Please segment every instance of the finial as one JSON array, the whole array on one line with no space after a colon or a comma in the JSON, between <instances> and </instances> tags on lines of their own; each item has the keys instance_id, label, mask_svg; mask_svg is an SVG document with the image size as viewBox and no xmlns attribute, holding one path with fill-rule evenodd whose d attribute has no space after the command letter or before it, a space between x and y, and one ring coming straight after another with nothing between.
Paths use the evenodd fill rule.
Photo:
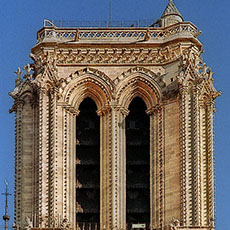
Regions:
<instances>
[{"instance_id":1,"label":"finial","mask_svg":"<svg viewBox=\"0 0 230 230\"><path fill-rule=\"evenodd\" d=\"M17 79L20 79L23 72L24 71L21 71L20 67L18 67L17 71L13 72L17 75Z\"/></svg>"},{"instance_id":2,"label":"finial","mask_svg":"<svg viewBox=\"0 0 230 230\"><path fill-rule=\"evenodd\" d=\"M30 64L28 64L22 68L26 71L26 75L23 77L30 80L32 77L32 75L30 73L32 69Z\"/></svg>"},{"instance_id":3,"label":"finial","mask_svg":"<svg viewBox=\"0 0 230 230\"><path fill-rule=\"evenodd\" d=\"M5 196L5 216L4 214L3 219L5 222L5 230L8 230L8 221L10 220L10 216L8 214L8 196L12 195L9 193L8 192L8 182L6 179L5 182L6 188L5 193L3 193L1 194Z\"/></svg>"},{"instance_id":4,"label":"finial","mask_svg":"<svg viewBox=\"0 0 230 230\"><path fill-rule=\"evenodd\" d=\"M16 87L20 85L22 81L23 82L22 78L21 80L21 76L23 72L23 70L22 72L19 66L17 70L18 71L13 72L17 75L17 77L15 81L15 85Z\"/></svg>"}]
</instances>

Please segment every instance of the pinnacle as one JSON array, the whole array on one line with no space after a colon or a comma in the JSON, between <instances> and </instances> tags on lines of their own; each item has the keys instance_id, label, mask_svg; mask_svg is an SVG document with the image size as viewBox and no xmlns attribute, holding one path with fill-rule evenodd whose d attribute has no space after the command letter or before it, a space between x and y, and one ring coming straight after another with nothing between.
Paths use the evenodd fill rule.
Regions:
<instances>
[{"instance_id":1,"label":"pinnacle","mask_svg":"<svg viewBox=\"0 0 230 230\"><path fill-rule=\"evenodd\" d=\"M182 15L180 13L176 7L173 1L174 0L168 0L168 4L166 8L161 17L162 18L166 16L173 15L177 15L181 17L183 19Z\"/></svg>"}]
</instances>

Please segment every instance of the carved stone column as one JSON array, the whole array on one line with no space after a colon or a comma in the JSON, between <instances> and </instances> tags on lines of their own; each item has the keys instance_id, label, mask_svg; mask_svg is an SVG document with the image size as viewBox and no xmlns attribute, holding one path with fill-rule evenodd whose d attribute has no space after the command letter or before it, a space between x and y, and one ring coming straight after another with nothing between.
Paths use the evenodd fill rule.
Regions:
<instances>
[{"instance_id":1,"label":"carved stone column","mask_svg":"<svg viewBox=\"0 0 230 230\"><path fill-rule=\"evenodd\" d=\"M193 221L193 225L198 226L200 226L201 218L201 208L200 195L201 187L200 172L201 174L200 168L201 164L200 143L200 130L199 99L199 90L197 86L194 86L192 90L191 101L191 110L190 114L191 124L191 156L192 168L192 172L193 190L192 188L193 204L192 206L194 218Z\"/></svg>"},{"instance_id":2,"label":"carved stone column","mask_svg":"<svg viewBox=\"0 0 230 230\"><path fill-rule=\"evenodd\" d=\"M162 106L157 105L153 108L146 112L150 117L150 214L150 229L155 229L164 227L164 212L165 208L164 201L165 192L164 183L164 160L165 162L164 155L164 120L163 115L164 117L164 111Z\"/></svg>"},{"instance_id":3,"label":"carved stone column","mask_svg":"<svg viewBox=\"0 0 230 230\"><path fill-rule=\"evenodd\" d=\"M184 87L180 88L181 100L181 109L180 113L181 121L181 175L182 187L181 185L182 193L182 224L185 226L198 226L201 224L202 214L201 193L202 189L201 178L203 178L201 166L202 157L201 159L201 147L200 143L201 135L202 130L200 126L200 113L201 113L199 105L199 90L196 85L190 88Z\"/></svg>"},{"instance_id":4,"label":"carved stone column","mask_svg":"<svg viewBox=\"0 0 230 230\"><path fill-rule=\"evenodd\" d=\"M199 100L200 116L200 129L202 134L200 139L201 149L201 171L200 175L201 187L201 192L200 196L201 204L201 225L213 227L214 225L214 199L213 201L214 193L214 175L213 144L213 118L214 104L212 101L206 102L203 100Z\"/></svg>"},{"instance_id":5,"label":"carved stone column","mask_svg":"<svg viewBox=\"0 0 230 230\"><path fill-rule=\"evenodd\" d=\"M192 216L192 183L191 166L192 168L191 161L191 124L189 116L191 112L191 100L189 92L187 87L181 87L180 90L181 99L180 114L181 125L180 130L180 137L181 159L181 207L182 215L181 213L182 219L182 225L186 226L192 224L192 220L190 219Z\"/></svg>"},{"instance_id":6,"label":"carved stone column","mask_svg":"<svg viewBox=\"0 0 230 230\"><path fill-rule=\"evenodd\" d=\"M60 218L60 222L67 219L71 227L76 228L76 117L81 112L72 107L67 105L63 105L62 112L62 118L59 118L59 120L62 120L63 128L62 138L63 142L62 147L62 158L61 156L62 162L62 198L63 202L62 207L62 212Z\"/></svg>"},{"instance_id":7,"label":"carved stone column","mask_svg":"<svg viewBox=\"0 0 230 230\"><path fill-rule=\"evenodd\" d=\"M59 161L58 150L58 132L57 128L58 124L57 109L57 90L54 88L50 90L49 99L50 100L49 111L49 227L57 227L58 225L58 215L60 212L60 210L58 206L58 198L59 200L58 193L59 193L58 188L58 165Z\"/></svg>"},{"instance_id":8,"label":"carved stone column","mask_svg":"<svg viewBox=\"0 0 230 230\"><path fill-rule=\"evenodd\" d=\"M214 105L214 101L209 101L207 104L207 142L206 146L207 145L206 149L207 149L207 164L208 173L207 178L208 178L207 183L208 191L207 196L207 200L208 222L208 226L213 227L214 227L214 219L215 215L214 210L214 163L213 144L213 119Z\"/></svg>"},{"instance_id":9,"label":"carved stone column","mask_svg":"<svg viewBox=\"0 0 230 230\"><path fill-rule=\"evenodd\" d=\"M22 149L23 145L22 140L22 111L24 102L21 100L17 101L16 101L14 105L15 107L15 154L15 205L14 203L15 211L15 219L16 225L21 225L20 221L21 219L21 203L22 199L21 198L22 194L21 189L22 165L21 163L22 153Z\"/></svg>"},{"instance_id":10,"label":"carved stone column","mask_svg":"<svg viewBox=\"0 0 230 230\"><path fill-rule=\"evenodd\" d=\"M125 181L126 175L126 169L125 164L126 160L125 135L125 118L128 113L128 111L116 105L113 101L106 110L99 110L98 113L101 117L101 212L101 229L117 229L115 230L125 229L126 223L126 205L125 207L126 199L126 185Z\"/></svg>"},{"instance_id":11,"label":"carved stone column","mask_svg":"<svg viewBox=\"0 0 230 230\"><path fill-rule=\"evenodd\" d=\"M39 206L38 221L39 227L44 227L48 225L48 220L49 212L48 214L49 208L49 174L49 170L48 172L49 166L49 99L48 94L46 90L41 88L39 91L39 150L38 152L39 158Z\"/></svg>"}]
</instances>

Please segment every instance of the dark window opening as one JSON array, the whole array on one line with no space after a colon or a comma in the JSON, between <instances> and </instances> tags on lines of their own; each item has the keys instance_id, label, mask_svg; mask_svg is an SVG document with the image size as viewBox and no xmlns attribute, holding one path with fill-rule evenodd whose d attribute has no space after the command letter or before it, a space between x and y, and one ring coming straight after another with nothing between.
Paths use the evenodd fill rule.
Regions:
<instances>
[{"instance_id":1,"label":"dark window opening","mask_svg":"<svg viewBox=\"0 0 230 230\"><path fill-rule=\"evenodd\" d=\"M126 119L126 215L127 229L131 229L132 224L146 224L146 229L150 228L149 227L150 219L150 162L149 149L150 143L149 118L145 111L146 111L146 106L141 98L135 97L129 107L130 112Z\"/></svg>"},{"instance_id":2,"label":"dark window opening","mask_svg":"<svg viewBox=\"0 0 230 230\"><path fill-rule=\"evenodd\" d=\"M93 100L87 97L81 104L79 108L80 112L79 116L76 119L76 220L78 229L82 230L86 230L90 229L93 230L100 229L100 163L100 119L96 113L97 107Z\"/></svg>"}]
</instances>

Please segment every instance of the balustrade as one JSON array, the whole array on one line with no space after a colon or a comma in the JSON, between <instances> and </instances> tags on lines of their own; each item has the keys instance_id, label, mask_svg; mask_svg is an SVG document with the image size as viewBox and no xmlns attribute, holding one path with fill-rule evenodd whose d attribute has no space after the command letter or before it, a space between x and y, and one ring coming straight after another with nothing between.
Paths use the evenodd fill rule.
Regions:
<instances>
[{"instance_id":1,"label":"balustrade","mask_svg":"<svg viewBox=\"0 0 230 230\"><path fill-rule=\"evenodd\" d=\"M44 27L37 33L37 37L38 43L42 42L45 39L65 41L69 41L77 39L86 41L89 40L111 40L115 41L142 40L148 35L149 40L154 40L163 39L174 35L185 34L183 33L190 34L195 37L197 32L197 28L192 24L188 22L183 22L164 28L155 27L141 28L102 28L104 29L98 28L59 28L54 26L52 27Z\"/></svg>"},{"instance_id":2,"label":"balustrade","mask_svg":"<svg viewBox=\"0 0 230 230\"><path fill-rule=\"evenodd\" d=\"M77 225L76 230L100 230L100 226L99 223L82 222L78 222ZM141 229L139 230L149 230L150 228L149 223L143 223L139 224L135 223L128 223L130 224L126 224L126 229L123 230L133 230L133 229L137 230ZM140 228L137 227L140 226ZM135 226L134 228L132 227ZM146 226L144 227L141 226Z\"/></svg>"}]
</instances>

